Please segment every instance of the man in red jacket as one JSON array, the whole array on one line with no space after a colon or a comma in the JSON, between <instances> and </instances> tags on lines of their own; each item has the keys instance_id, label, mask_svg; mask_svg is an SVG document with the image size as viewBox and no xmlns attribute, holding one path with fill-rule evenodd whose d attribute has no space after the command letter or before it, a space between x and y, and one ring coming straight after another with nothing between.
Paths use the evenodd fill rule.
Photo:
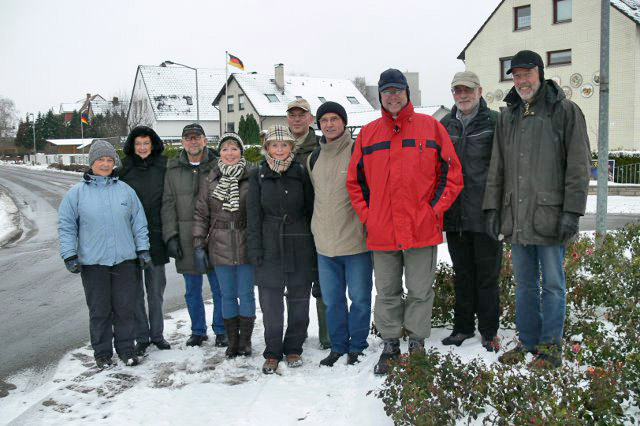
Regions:
<instances>
[{"instance_id":1,"label":"man in red jacket","mask_svg":"<svg viewBox=\"0 0 640 426\"><path fill-rule=\"evenodd\" d=\"M443 241L442 228L443 214L452 204L463 187L461 166L447 132L441 124L432 117L414 112L413 106L409 101L409 88L405 77L398 69L388 69L381 74L378 86L382 109L382 117L364 126L358 136L348 170L347 187L353 207L367 231L367 247L373 252L376 292L374 321L384 341L384 349L374 370L374 374L387 374L389 360L397 360L400 354L399 339L405 332L409 337L409 352L424 351L424 339L429 337L431 329L431 315L434 296L433 285L438 245ZM403 270L408 296L403 301Z\"/></svg>"}]
</instances>

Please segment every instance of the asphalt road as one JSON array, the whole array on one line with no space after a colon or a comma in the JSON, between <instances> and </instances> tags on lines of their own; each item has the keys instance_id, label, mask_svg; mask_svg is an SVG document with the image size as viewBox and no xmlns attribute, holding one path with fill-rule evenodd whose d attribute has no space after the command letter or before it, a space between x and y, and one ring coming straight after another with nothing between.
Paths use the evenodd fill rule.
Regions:
<instances>
[{"instance_id":1,"label":"asphalt road","mask_svg":"<svg viewBox=\"0 0 640 426\"><path fill-rule=\"evenodd\" d=\"M26 229L20 240L0 249L0 381L24 368L42 369L55 364L68 351L89 342L88 313L80 276L68 273L60 257L57 236L57 209L64 195L72 185L80 180L80 175L36 170L0 165L0 190L8 190L23 215ZM184 285L173 264L168 264L167 269L167 286L165 292L165 312L184 307Z\"/></svg>"},{"instance_id":2,"label":"asphalt road","mask_svg":"<svg viewBox=\"0 0 640 426\"><path fill-rule=\"evenodd\" d=\"M26 368L51 369L65 353L88 342L88 314L80 277L67 272L59 256L57 237L57 210L62 198L69 188L80 179L79 175L36 170L0 165L0 186L7 190L21 210L26 229L20 240L0 249L0 381ZM176 272L173 263L166 267L168 284L165 293L165 313L184 307L183 293L184 289L183 280ZM640 219L638 215L609 215L608 222L609 229L615 229ZM581 219L580 230L593 230L595 222L593 215Z\"/></svg>"}]
</instances>

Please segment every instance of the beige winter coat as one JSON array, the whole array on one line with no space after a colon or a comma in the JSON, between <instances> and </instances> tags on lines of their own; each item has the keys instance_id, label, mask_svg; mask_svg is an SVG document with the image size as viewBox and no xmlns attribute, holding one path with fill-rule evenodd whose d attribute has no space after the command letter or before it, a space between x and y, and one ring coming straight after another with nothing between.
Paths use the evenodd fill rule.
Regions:
<instances>
[{"instance_id":1,"label":"beige winter coat","mask_svg":"<svg viewBox=\"0 0 640 426\"><path fill-rule=\"evenodd\" d=\"M364 228L352 207L346 187L347 171L351 157L353 141L349 132L345 131L343 135L335 141L327 143L323 136L320 143L320 153L312 169L310 165L311 155L307 158L307 166L315 192L314 207L311 225L317 252L322 255L330 257L359 254L367 251Z\"/></svg>"}]
</instances>

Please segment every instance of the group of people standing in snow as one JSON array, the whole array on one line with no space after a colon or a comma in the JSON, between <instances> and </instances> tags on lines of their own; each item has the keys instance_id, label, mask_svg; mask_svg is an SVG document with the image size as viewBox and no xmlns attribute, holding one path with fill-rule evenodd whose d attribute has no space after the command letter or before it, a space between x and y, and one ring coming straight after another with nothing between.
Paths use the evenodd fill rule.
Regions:
<instances>
[{"instance_id":1,"label":"group of people standing in snow","mask_svg":"<svg viewBox=\"0 0 640 426\"><path fill-rule=\"evenodd\" d=\"M251 341L256 315L255 284L262 313L265 343L263 373L274 374L283 358L291 369L302 365L303 344L308 336L310 295L315 296L321 346L331 351L319 364L331 367L346 354L347 365L358 363L365 354L371 319L373 274L376 288L374 323L385 344L373 372L383 375L400 354L400 338L408 337L408 353L424 351L426 337L430 337L437 250L445 231L455 274L456 305L453 332L441 343L458 346L474 335L476 315L482 346L493 352L500 351L498 283L504 237L511 240L516 289L517 346L499 356L500 362L522 362L530 351L535 367L560 366L565 307L564 252L567 243L578 231L578 220L585 210L591 154L583 114L552 80L544 80L544 64L538 53L519 51L510 62L514 86L505 99L507 107L500 113L488 109L477 74L467 71L455 74L451 86L455 106L442 121L414 112L406 77L394 68L382 72L378 85L383 116L363 127L354 143L347 128L348 114L338 102L324 102L314 116L322 137L315 136L312 108L305 99L292 100L287 109L288 126L274 125L263 133L263 161L254 166L244 159L244 143L236 133L223 134L214 150L208 147L204 130L197 122L184 127L180 155L167 161L159 135L149 127L136 127L126 140L122 167L115 150L106 140L93 142L89 155L90 170L66 195L59 209L59 234L62 257L69 272L80 273L89 309L91 341L97 365L102 369L112 365L113 345L121 361L134 366L152 343L160 350L171 349L163 334L162 298L166 284L165 265L171 256L185 281L185 298L192 325L187 346L200 346L208 339L202 291L203 278L206 274L214 300L212 327L216 346L225 347L227 357L252 355Z\"/></svg>"}]
</instances>

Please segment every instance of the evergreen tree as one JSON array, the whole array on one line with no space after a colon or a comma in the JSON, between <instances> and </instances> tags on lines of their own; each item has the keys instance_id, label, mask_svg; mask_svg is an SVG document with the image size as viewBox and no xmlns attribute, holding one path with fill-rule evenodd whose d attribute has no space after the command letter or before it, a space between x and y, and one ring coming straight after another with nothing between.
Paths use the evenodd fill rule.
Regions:
<instances>
[{"instance_id":1,"label":"evergreen tree","mask_svg":"<svg viewBox=\"0 0 640 426\"><path fill-rule=\"evenodd\" d=\"M260 144L260 135L259 137L260 130L259 126L253 114L248 114L245 121L246 133L246 137L247 138L243 137L245 144Z\"/></svg>"},{"instance_id":2,"label":"evergreen tree","mask_svg":"<svg viewBox=\"0 0 640 426\"><path fill-rule=\"evenodd\" d=\"M243 114L240 118L238 130L238 134L240 137L244 142L244 143L248 143L246 137L247 139L247 130L246 121L244 117L244 115Z\"/></svg>"}]
</instances>

